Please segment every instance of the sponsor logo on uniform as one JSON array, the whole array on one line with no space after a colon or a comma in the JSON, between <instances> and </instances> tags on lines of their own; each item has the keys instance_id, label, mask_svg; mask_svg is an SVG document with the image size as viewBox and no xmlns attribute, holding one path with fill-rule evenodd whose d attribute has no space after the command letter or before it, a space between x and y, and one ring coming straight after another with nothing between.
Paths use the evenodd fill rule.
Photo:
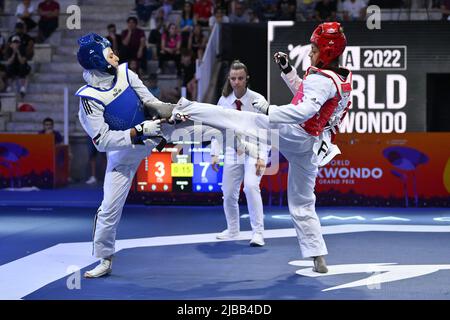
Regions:
<instances>
[{"instance_id":1,"label":"sponsor logo on uniform","mask_svg":"<svg viewBox=\"0 0 450 320\"><path fill-rule=\"evenodd\" d=\"M116 97L118 96L116 95L119 95L122 91L122 89L115 88L113 91L113 96Z\"/></svg>"}]
</instances>

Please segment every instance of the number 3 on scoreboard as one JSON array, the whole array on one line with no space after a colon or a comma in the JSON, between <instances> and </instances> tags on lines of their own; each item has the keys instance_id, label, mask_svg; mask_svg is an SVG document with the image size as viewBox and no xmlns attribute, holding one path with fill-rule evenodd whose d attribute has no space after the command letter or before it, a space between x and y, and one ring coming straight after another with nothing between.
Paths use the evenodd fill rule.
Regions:
<instances>
[{"instance_id":1,"label":"number 3 on scoreboard","mask_svg":"<svg viewBox=\"0 0 450 320\"><path fill-rule=\"evenodd\" d=\"M165 176L165 167L164 163L165 162L159 161L155 163L155 169L156 167L155 175L156 177L161 179L162 178Z\"/></svg>"}]
</instances>

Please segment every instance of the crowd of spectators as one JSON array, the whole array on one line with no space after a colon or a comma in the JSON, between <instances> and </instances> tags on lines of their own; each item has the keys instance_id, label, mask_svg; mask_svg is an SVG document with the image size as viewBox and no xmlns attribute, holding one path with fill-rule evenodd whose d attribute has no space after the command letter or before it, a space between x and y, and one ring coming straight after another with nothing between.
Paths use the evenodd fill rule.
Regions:
<instances>
[{"instance_id":1,"label":"crowd of spectators","mask_svg":"<svg viewBox=\"0 0 450 320\"><path fill-rule=\"evenodd\" d=\"M28 75L30 74L31 68L28 62L33 58L34 52L34 39L26 31L26 25L22 22L17 22L13 33L9 36L7 40L0 36L0 62L0 91L13 92L18 92L23 97L25 97L28 80Z\"/></svg>"},{"instance_id":2,"label":"crowd of spectators","mask_svg":"<svg viewBox=\"0 0 450 320\"><path fill-rule=\"evenodd\" d=\"M216 23L258 23L270 20L319 21L329 21L334 20L351 21L364 20L366 16L366 8L371 5L377 5L382 8L399 8L426 9L436 8L442 12L442 19L447 20L450 14L450 0L135 0L134 13L126 18L126 29L118 31L115 24L108 24L105 35L112 44L114 52L134 70L146 80L166 73L177 75L181 86L186 86L188 97L196 98L195 61L202 58L205 50L210 32ZM34 43L44 43L58 27L58 16L60 12L60 6L56 0L33 1L27 0L20 0L15 11L17 21L15 30L6 37L0 33L0 91L16 92L25 97L28 79L31 68L28 62L32 59ZM157 66L156 70L148 70L152 60ZM2 10L2 1L0 0L0 10ZM34 32L33 37L28 34Z\"/></svg>"},{"instance_id":3,"label":"crowd of spectators","mask_svg":"<svg viewBox=\"0 0 450 320\"><path fill-rule=\"evenodd\" d=\"M132 44L136 57L130 58L127 53L127 46L131 46L123 39L128 33L127 29L121 33L122 45L115 46L126 53L119 52L121 57L125 58L135 66L137 61L139 73L145 77L151 76L147 69L147 62L153 60L158 62L157 74L176 73L180 80L180 84L187 88L188 97L195 97L196 90L195 75L195 59L201 59L204 53L210 32L216 23L256 23L274 20L329 21L333 20L350 21L364 20L366 16L366 8L371 5L377 5L381 8L438 8L444 11L447 0L294 0L136 0L136 16L133 28L134 34ZM174 19L173 11L182 12ZM145 40L144 31L148 32ZM186 66L190 66L188 73Z\"/></svg>"},{"instance_id":4,"label":"crowd of spectators","mask_svg":"<svg viewBox=\"0 0 450 320\"><path fill-rule=\"evenodd\" d=\"M16 18L15 28L6 34L0 34L0 92L17 92L23 99L27 91L28 79L31 69L30 62L34 55L34 43L44 43L58 27L58 23L60 10L60 6L58 2L54 0L45 0L38 2L33 2L29 0L22 0L18 3L14 14ZM3 6L4 2L0 1L0 12L4 12ZM32 37L30 33L36 34Z\"/></svg>"}]
</instances>

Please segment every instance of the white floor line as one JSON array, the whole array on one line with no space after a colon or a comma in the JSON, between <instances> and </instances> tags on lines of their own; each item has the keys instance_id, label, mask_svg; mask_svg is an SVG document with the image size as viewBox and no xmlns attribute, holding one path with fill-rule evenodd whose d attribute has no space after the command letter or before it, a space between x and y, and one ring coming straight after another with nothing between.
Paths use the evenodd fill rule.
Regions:
<instances>
[{"instance_id":1,"label":"white floor line","mask_svg":"<svg viewBox=\"0 0 450 320\"><path fill-rule=\"evenodd\" d=\"M68 275L67 271L75 266L80 269L94 263L97 259L90 256L92 248L91 242L82 242L78 243L62 243L51 247L0 266L0 299L19 299L43 287ZM116 240L116 251L130 248L187 244L208 243L225 241L248 240L252 237L251 231L241 232L239 238L231 240L216 240L216 233L171 236ZM351 224L345 225L323 226L323 234L336 234L357 232L378 231L405 232L450 232L450 226L418 225L393 225L371 224ZM274 238L295 237L295 231L292 227L288 229L269 229L264 232L265 239Z\"/></svg>"}]
</instances>

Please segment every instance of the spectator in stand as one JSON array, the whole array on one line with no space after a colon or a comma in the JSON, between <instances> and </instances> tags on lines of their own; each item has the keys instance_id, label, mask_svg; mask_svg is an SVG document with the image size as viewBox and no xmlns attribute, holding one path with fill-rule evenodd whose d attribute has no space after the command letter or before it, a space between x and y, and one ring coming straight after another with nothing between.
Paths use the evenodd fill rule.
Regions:
<instances>
[{"instance_id":1,"label":"spectator in stand","mask_svg":"<svg viewBox=\"0 0 450 320\"><path fill-rule=\"evenodd\" d=\"M170 23L165 32L163 33L161 43L161 48L159 60L159 68L163 69L163 65L165 61L173 60L176 64L178 73L180 70L180 58L181 40L181 36L174 23Z\"/></svg>"},{"instance_id":2,"label":"spectator in stand","mask_svg":"<svg viewBox=\"0 0 450 320\"><path fill-rule=\"evenodd\" d=\"M146 66L145 53L146 47L145 32L141 29L137 27L138 19L132 16L127 19L127 29L122 32L121 36L123 48L123 61L137 60L140 66L146 71Z\"/></svg>"},{"instance_id":3,"label":"spectator in stand","mask_svg":"<svg viewBox=\"0 0 450 320\"><path fill-rule=\"evenodd\" d=\"M320 0L320 1L316 3L315 10L316 15L315 13L316 20L321 22L324 21L335 21L336 19L337 8L337 4L336 0Z\"/></svg>"},{"instance_id":4,"label":"spectator in stand","mask_svg":"<svg viewBox=\"0 0 450 320\"><path fill-rule=\"evenodd\" d=\"M101 161L102 169L101 171L105 169L106 167L106 154L97 150L91 138L89 137L88 136L87 143L88 148L89 164L89 171L90 169L89 177L86 181L85 183L90 185L95 184L98 182L97 176L96 172L98 171L96 169L97 165L97 158L99 157Z\"/></svg>"},{"instance_id":5,"label":"spectator in stand","mask_svg":"<svg viewBox=\"0 0 450 320\"><path fill-rule=\"evenodd\" d=\"M42 130L37 133L42 134L52 134L54 137L55 145L58 145L63 143L63 138L59 132L55 130L54 129L54 121L53 119L48 117L43 120L43 130Z\"/></svg>"},{"instance_id":6,"label":"spectator in stand","mask_svg":"<svg viewBox=\"0 0 450 320\"><path fill-rule=\"evenodd\" d=\"M205 50L207 42L207 38L203 33L202 28L198 23L194 28L194 30L190 37L189 42L188 49L193 51L193 59L201 59Z\"/></svg>"},{"instance_id":7,"label":"spectator in stand","mask_svg":"<svg viewBox=\"0 0 450 320\"><path fill-rule=\"evenodd\" d=\"M20 46L23 53L24 51L25 57L26 55L27 60L31 60L33 58L34 54L34 41L32 37L28 35L25 31L25 27L24 23L20 22L17 22L15 26L15 33L8 39L8 43L12 42L12 38L17 35L20 39Z\"/></svg>"},{"instance_id":8,"label":"spectator in stand","mask_svg":"<svg viewBox=\"0 0 450 320\"><path fill-rule=\"evenodd\" d=\"M232 0L215 0L214 5L215 3L215 8L222 8L224 15L228 15L229 12L232 12L228 9L231 7ZM257 0L253 0L255 1Z\"/></svg>"},{"instance_id":9,"label":"spectator in stand","mask_svg":"<svg viewBox=\"0 0 450 320\"><path fill-rule=\"evenodd\" d=\"M169 17L173 10L173 0L163 0L163 5L162 3L161 9L163 10L164 14L164 18L166 21L169 20Z\"/></svg>"},{"instance_id":10,"label":"spectator in stand","mask_svg":"<svg viewBox=\"0 0 450 320\"><path fill-rule=\"evenodd\" d=\"M150 30L149 36L148 39L149 47L151 50L151 57L154 61L159 59L159 53L161 50L161 46L162 34L163 34L165 30L164 25L164 13L161 9L157 11L156 16L154 20L154 28Z\"/></svg>"},{"instance_id":11,"label":"spectator in stand","mask_svg":"<svg viewBox=\"0 0 450 320\"><path fill-rule=\"evenodd\" d=\"M32 19L32 16L35 12L35 7L31 2L31 0L22 0L17 6L15 15L18 17L19 21L23 22L25 24L27 32L31 30L36 27L37 23Z\"/></svg>"},{"instance_id":12,"label":"spectator in stand","mask_svg":"<svg viewBox=\"0 0 450 320\"><path fill-rule=\"evenodd\" d=\"M184 4L182 12L180 21L179 22L179 28L181 32L182 42L181 48L185 48L188 46L188 42L190 35L193 30L195 23L194 15L193 10L193 6L192 2L186 1Z\"/></svg>"},{"instance_id":13,"label":"spectator in stand","mask_svg":"<svg viewBox=\"0 0 450 320\"><path fill-rule=\"evenodd\" d=\"M214 11L214 15L209 18L209 27L212 29L215 23L229 23L229 17L225 15L224 9L220 7L216 7Z\"/></svg>"},{"instance_id":14,"label":"spectator in stand","mask_svg":"<svg viewBox=\"0 0 450 320\"><path fill-rule=\"evenodd\" d=\"M27 62L26 51L25 47L21 46L21 41L20 36L16 35L11 38L11 40L8 45L5 56L6 62L6 69L7 77L9 84L6 91L8 92L12 92L13 88L12 86L15 85L15 81L18 79L20 83L20 88L19 92L22 98L24 98L26 91L28 78L31 68Z\"/></svg>"},{"instance_id":15,"label":"spectator in stand","mask_svg":"<svg viewBox=\"0 0 450 320\"><path fill-rule=\"evenodd\" d=\"M342 10L344 13L344 20L347 21L355 21L362 20L365 18L366 12L365 13L366 6L365 2L362 0L345 0L342 4Z\"/></svg>"},{"instance_id":16,"label":"spectator in stand","mask_svg":"<svg viewBox=\"0 0 450 320\"><path fill-rule=\"evenodd\" d=\"M194 16L198 24L203 27L207 27L209 23L209 19L212 15L214 6L211 0L197 0L194 4Z\"/></svg>"},{"instance_id":17,"label":"spectator in stand","mask_svg":"<svg viewBox=\"0 0 450 320\"><path fill-rule=\"evenodd\" d=\"M58 2L53 0L45 0L40 2L38 6L38 13L40 17L38 24L39 33L37 41L41 43L45 41L58 27L59 20L60 6Z\"/></svg>"},{"instance_id":18,"label":"spectator in stand","mask_svg":"<svg viewBox=\"0 0 450 320\"><path fill-rule=\"evenodd\" d=\"M234 8L234 13L232 13L229 17L230 23L249 23L250 21L250 19L248 15L245 11L244 1L240 1L238 2L236 2Z\"/></svg>"},{"instance_id":19,"label":"spectator in stand","mask_svg":"<svg viewBox=\"0 0 450 320\"><path fill-rule=\"evenodd\" d=\"M188 99L191 100L197 99L197 82L195 76L196 69L195 64L193 60L193 55L191 50L184 49L181 54L181 86L186 87L188 95L187 96Z\"/></svg>"},{"instance_id":20,"label":"spectator in stand","mask_svg":"<svg viewBox=\"0 0 450 320\"><path fill-rule=\"evenodd\" d=\"M300 17L301 21L312 21L314 16L315 16L315 0L298 0L297 4L298 6L298 10L300 14Z\"/></svg>"},{"instance_id":21,"label":"spectator in stand","mask_svg":"<svg viewBox=\"0 0 450 320\"><path fill-rule=\"evenodd\" d=\"M258 22L262 20L263 20L264 12L263 13L264 7L264 0L253 0L249 2L247 14L248 13L250 17L250 23L257 23L255 19L253 18L252 20L252 15L258 19Z\"/></svg>"},{"instance_id":22,"label":"spectator in stand","mask_svg":"<svg viewBox=\"0 0 450 320\"><path fill-rule=\"evenodd\" d=\"M249 17L249 23L259 23L260 21L259 17L255 13L253 10L254 9L248 9L247 13Z\"/></svg>"},{"instance_id":23,"label":"spectator in stand","mask_svg":"<svg viewBox=\"0 0 450 320\"><path fill-rule=\"evenodd\" d=\"M264 11L263 15L265 20L271 20L275 19L277 11L277 0L265 0L263 1Z\"/></svg>"},{"instance_id":24,"label":"spectator in stand","mask_svg":"<svg viewBox=\"0 0 450 320\"><path fill-rule=\"evenodd\" d=\"M277 20L287 20L296 21L296 0L278 0L277 5Z\"/></svg>"},{"instance_id":25,"label":"spectator in stand","mask_svg":"<svg viewBox=\"0 0 450 320\"><path fill-rule=\"evenodd\" d=\"M123 49L122 39L120 34L117 34L116 28L116 24L109 24L107 27L108 36L107 34L106 38L111 42L111 47L115 55L116 55L121 58Z\"/></svg>"},{"instance_id":26,"label":"spectator in stand","mask_svg":"<svg viewBox=\"0 0 450 320\"><path fill-rule=\"evenodd\" d=\"M160 5L161 5L159 0L137 0L135 1L136 7L136 12L139 19L142 25L147 25L152 15L152 12L160 7Z\"/></svg>"}]
</instances>

